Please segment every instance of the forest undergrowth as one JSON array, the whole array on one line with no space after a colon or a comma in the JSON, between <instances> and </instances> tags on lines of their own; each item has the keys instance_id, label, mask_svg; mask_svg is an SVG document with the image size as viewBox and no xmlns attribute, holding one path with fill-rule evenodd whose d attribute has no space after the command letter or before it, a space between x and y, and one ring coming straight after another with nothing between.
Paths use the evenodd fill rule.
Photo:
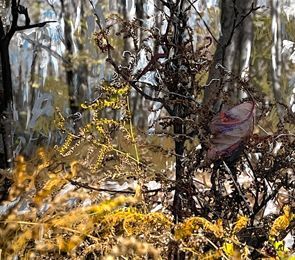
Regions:
<instances>
[{"instance_id":1,"label":"forest undergrowth","mask_svg":"<svg viewBox=\"0 0 295 260\"><path fill-rule=\"evenodd\" d=\"M35 156L26 160L23 156L18 156L13 174L12 183L8 196L2 204L0 245L1 259L13 259L14 255L26 259L120 259L125 256L129 259L170 259L175 253L175 248L185 253L189 259L250 259L254 252L264 259L293 259L292 255L293 249L285 247L283 239L294 227L294 206L285 196L288 190L284 187L291 170L287 168L267 173L274 175L272 192L276 189L276 193L264 194L265 199L271 198L280 202L281 212L270 216L258 215L252 220L250 215L237 214L233 217L229 217L233 210L231 204L222 210L223 217L216 217L216 213L209 211L206 217L197 215L186 218L180 223L174 223L169 204L174 184L166 171L157 172L151 163L143 159L145 151L139 144L130 120L131 114L128 103L129 88L125 85L120 86L116 84L103 86L103 98L92 104L86 104L82 107L92 111L92 121L75 134L67 130L66 121L60 112L56 111L56 124L66 137L63 145L50 151L40 148ZM288 152L295 153L286 147L274 156L271 151L265 156L273 156L273 167L284 162L279 158L286 158ZM100 113L102 109L120 110L121 120L101 118ZM271 142L259 141L254 138L250 147L266 146ZM203 175L203 194L205 198L210 188ZM156 189L149 189L146 184L155 180L159 183ZM119 146L118 135L126 141L126 148ZM260 229L261 238L251 233L251 229ZM252 183L242 185L243 193L246 186L250 191ZM128 182L129 186L123 190L121 184ZM253 202L247 197L249 205L262 202ZM270 163L264 161L255 167L260 168L263 163ZM195 176L202 175L199 169ZM211 174L208 168L206 174Z\"/></svg>"}]
</instances>

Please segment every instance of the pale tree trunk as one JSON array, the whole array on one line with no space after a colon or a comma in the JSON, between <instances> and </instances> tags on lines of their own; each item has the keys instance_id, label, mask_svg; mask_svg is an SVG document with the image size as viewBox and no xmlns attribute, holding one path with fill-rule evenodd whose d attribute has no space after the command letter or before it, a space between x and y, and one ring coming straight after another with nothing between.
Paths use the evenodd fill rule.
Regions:
<instances>
[{"instance_id":1,"label":"pale tree trunk","mask_svg":"<svg viewBox=\"0 0 295 260\"><path fill-rule=\"evenodd\" d=\"M248 80L249 74L250 60L252 47L253 35L253 18L254 14L252 12L245 20L243 24L240 37L241 43L239 47L240 53L240 74L242 79L247 80ZM251 7L252 1L243 1L243 5L241 9L242 9L243 13L246 13Z\"/></svg>"},{"instance_id":2,"label":"pale tree trunk","mask_svg":"<svg viewBox=\"0 0 295 260\"><path fill-rule=\"evenodd\" d=\"M78 67L77 72L77 88L79 103L86 99L86 90L88 86L88 68L86 63L82 62ZM88 40L86 37L86 22L82 20L81 19L80 30L80 36L78 40L77 38L77 48L79 52L79 53L83 54L85 50L85 45ZM86 2L85 1L81 1L80 5L81 9L81 16L83 20L85 16L85 6Z\"/></svg>"},{"instance_id":3,"label":"pale tree trunk","mask_svg":"<svg viewBox=\"0 0 295 260\"><path fill-rule=\"evenodd\" d=\"M282 106L283 102L283 98L281 92L281 83L282 61L282 49L281 26L281 0L271 0L272 26L272 46L271 50L272 64L272 74L273 92L274 96L277 106L278 115L282 124L284 121L284 107Z\"/></svg>"},{"instance_id":4,"label":"pale tree trunk","mask_svg":"<svg viewBox=\"0 0 295 260\"><path fill-rule=\"evenodd\" d=\"M137 91L134 91L131 96L134 98L130 99L132 102L132 111L136 111L136 113L132 113L132 116L133 124L138 126L138 127L142 129L147 126L145 118L146 118L146 113L144 105L143 98ZM141 27L144 26L145 16L144 10L144 6L145 0L137 0L139 1L135 1L135 11L136 17L139 21L139 24ZM139 40L138 44L140 45L142 42L144 36L144 32L140 27L138 30Z\"/></svg>"},{"instance_id":5,"label":"pale tree trunk","mask_svg":"<svg viewBox=\"0 0 295 260\"><path fill-rule=\"evenodd\" d=\"M242 25L242 28L240 32L240 45L238 49L239 51L239 74L242 80L247 81L249 80L249 76L250 64L252 47L253 39L253 19L254 15L252 12L245 20ZM242 1L241 6L242 13L248 13L246 12L251 9L252 1ZM239 90L237 94L237 99L244 98L247 96L246 92Z\"/></svg>"}]
</instances>

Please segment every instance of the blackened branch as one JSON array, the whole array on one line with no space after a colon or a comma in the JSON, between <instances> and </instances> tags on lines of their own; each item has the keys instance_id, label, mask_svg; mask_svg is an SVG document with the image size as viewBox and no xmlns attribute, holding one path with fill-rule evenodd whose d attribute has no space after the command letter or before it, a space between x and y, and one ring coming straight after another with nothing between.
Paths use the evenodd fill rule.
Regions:
<instances>
[{"instance_id":1,"label":"blackened branch","mask_svg":"<svg viewBox=\"0 0 295 260\"><path fill-rule=\"evenodd\" d=\"M83 188L100 192L119 193L124 194L135 194L135 191L127 190L113 190L100 188L94 187L85 183L78 182L70 179L67 179L71 184L78 187L79 188ZM144 190L143 193L151 193L164 192L165 190L161 188L157 188L159 189L148 190ZM172 187L168 189L168 191L172 191L174 188Z\"/></svg>"},{"instance_id":2,"label":"blackened branch","mask_svg":"<svg viewBox=\"0 0 295 260\"><path fill-rule=\"evenodd\" d=\"M260 6L254 6L254 3L252 3L251 7L247 13L241 16L241 18L239 22L237 22L238 14L239 14L237 10L236 9L235 2L234 0L234 5L235 13L234 22L233 24L231 33L229 38L225 46L225 48L229 46L230 45L235 31L243 22L249 15L254 12L261 8Z\"/></svg>"},{"instance_id":3,"label":"blackened branch","mask_svg":"<svg viewBox=\"0 0 295 260\"><path fill-rule=\"evenodd\" d=\"M216 43L220 45L220 43L217 39L212 32L210 28L204 19L201 14L196 8L193 3L189 0L188 1L191 7L193 7L193 8L196 12L198 16L199 16L207 30Z\"/></svg>"},{"instance_id":4,"label":"blackened branch","mask_svg":"<svg viewBox=\"0 0 295 260\"><path fill-rule=\"evenodd\" d=\"M260 6L256 6L255 8L254 3L252 3L251 8L246 14L242 15L241 20L236 24L236 28L240 26L247 17L252 13L256 11L262 7Z\"/></svg>"},{"instance_id":5,"label":"blackened branch","mask_svg":"<svg viewBox=\"0 0 295 260\"><path fill-rule=\"evenodd\" d=\"M39 23L34 24L30 24L31 22L31 20L29 16L27 8L21 5L20 6L20 1L12 0L11 5L12 20L11 27L9 31L5 37L9 40L10 40L16 31L20 31L28 29L36 28L40 28L45 26L45 25L49 23L55 22L57 21L47 21ZM25 17L25 25L23 26L18 26L18 19L20 14L24 15Z\"/></svg>"},{"instance_id":6,"label":"blackened branch","mask_svg":"<svg viewBox=\"0 0 295 260\"><path fill-rule=\"evenodd\" d=\"M108 61L113 67L116 73L121 76L123 80L129 84L145 98L148 100L153 101L155 101L163 103L163 99L158 97L153 97L145 93L141 88L137 86L137 82L135 81L130 80L129 76L128 76L123 73L122 72L118 66L112 58L111 53L110 55L110 51L107 59L107 63Z\"/></svg>"},{"instance_id":7,"label":"blackened branch","mask_svg":"<svg viewBox=\"0 0 295 260\"><path fill-rule=\"evenodd\" d=\"M138 80L149 71L153 68L153 65L155 65L157 61L161 58L167 58L168 54L162 53L158 53L154 55L146 66L136 78L138 79L136 80Z\"/></svg>"},{"instance_id":8,"label":"blackened branch","mask_svg":"<svg viewBox=\"0 0 295 260\"><path fill-rule=\"evenodd\" d=\"M47 24L49 23L53 23L57 21L46 21L44 22L33 24L26 25L22 26L18 26L16 27L16 31L20 31L33 28L39 28L43 27Z\"/></svg>"},{"instance_id":9,"label":"blackened branch","mask_svg":"<svg viewBox=\"0 0 295 260\"><path fill-rule=\"evenodd\" d=\"M25 17L25 22L26 26L30 25L30 17L29 17L27 8L23 7L25 6L19 5L18 4L17 9L19 14L23 14Z\"/></svg>"},{"instance_id":10,"label":"blackened branch","mask_svg":"<svg viewBox=\"0 0 295 260\"><path fill-rule=\"evenodd\" d=\"M0 38L2 39L3 38L5 34L2 20L0 18Z\"/></svg>"}]
</instances>

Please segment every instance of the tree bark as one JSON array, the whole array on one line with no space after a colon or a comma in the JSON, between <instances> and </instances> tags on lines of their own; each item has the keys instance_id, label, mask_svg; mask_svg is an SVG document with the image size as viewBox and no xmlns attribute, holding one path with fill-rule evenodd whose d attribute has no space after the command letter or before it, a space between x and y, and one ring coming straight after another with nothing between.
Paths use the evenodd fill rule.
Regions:
<instances>
[{"instance_id":1,"label":"tree bark","mask_svg":"<svg viewBox=\"0 0 295 260\"><path fill-rule=\"evenodd\" d=\"M229 61L226 62L226 57L233 57L230 54L229 56L228 47L231 43L233 35L231 34L234 23L235 16L235 12L232 0L225 0L221 2L221 17L220 21L221 27L221 35L218 41L212 64L209 71L208 81L207 83L208 87L205 88L204 95L204 105L216 112L220 109L219 94L223 86L222 78L222 74L220 70L217 66L219 64L225 66Z\"/></svg>"},{"instance_id":2,"label":"tree bark","mask_svg":"<svg viewBox=\"0 0 295 260\"><path fill-rule=\"evenodd\" d=\"M190 202L192 198L189 193L192 184L191 179L187 176L183 160L185 153L186 130L185 125L183 120L188 116L188 108L183 101L178 100L172 93L170 99L171 100L177 100L173 106L172 113L169 115L181 120L176 119L173 124L174 139L175 163L175 191L173 205L173 212L175 224L181 221L186 217L191 216L191 206ZM186 67L185 61L182 59L183 55L182 51L184 42L182 41L185 37L186 17L181 15L185 8L184 1L179 1L176 11L171 8L171 13L175 15L178 19L173 26L173 31L174 57L171 61L175 69L175 73L180 75L174 78L174 82L172 83L170 88L168 88L171 93L175 92L183 96L184 91L191 96L193 89L189 89L189 83L184 84L181 80L181 67ZM180 253L175 259L184 259L184 254ZM173 71L169 72L173 74Z\"/></svg>"},{"instance_id":3,"label":"tree bark","mask_svg":"<svg viewBox=\"0 0 295 260\"><path fill-rule=\"evenodd\" d=\"M74 45L72 37L72 29L71 20L70 9L71 11L70 1L64 0L59 0L61 1L61 5L62 13L64 20L64 34L67 60L69 60L70 64L65 64L66 70L66 81L68 86L69 98L69 103L71 114L74 114L79 111L78 96L76 87L74 83L74 74L75 74L71 64L71 61L74 51Z\"/></svg>"},{"instance_id":4,"label":"tree bark","mask_svg":"<svg viewBox=\"0 0 295 260\"><path fill-rule=\"evenodd\" d=\"M240 72L241 78L247 80L249 75L250 59L252 47L253 35L253 14L251 14L244 20L242 28L240 38L241 45L240 46ZM243 13L246 13L251 7L252 1L242 1L242 4L241 9Z\"/></svg>"},{"instance_id":5,"label":"tree bark","mask_svg":"<svg viewBox=\"0 0 295 260\"><path fill-rule=\"evenodd\" d=\"M78 103L80 104L83 99L84 101L86 97L85 93L88 86L88 68L87 63L83 62L78 66L77 73L77 85ZM85 49L85 44L88 40L86 36L86 22L82 21L80 27L80 38L77 42L77 46L79 53L83 55L83 53ZM81 1L80 5L81 9L81 16L84 17L85 11L85 2Z\"/></svg>"},{"instance_id":6,"label":"tree bark","mask_svg":"<svg viewBox=\"0 0 295 260\"><path fill-rule=\"evenodd\" d=\"M9 55L9 40L8 39L0 41L1 74L2 74L2 82L0 82L2 92L0 96L0 125L1 133L0 131L3 146L0 152L1 153L0 168L4 169L12 167L13 157L13 136L12 132L13 116L13 101L12 88L11 71Z\"/></svg>"},{"instance_id":7,"label":"tree bark","mask_svg":"<svg viewBox=\"0 0 295 260\"><path fill-rule=\"evenodd\" d=\"M284 121L284 107L281 105L284 103L283 98L281 92L281 81L282 61L282 57L281 52L282 54L281 20L280 16L281 16L281 0L272 0L271 3L272 25L272 46L271 50L272 64L272 75L273 91L278 113L281 123L285 122Z\"/></svg>"},{"instance_id":8,"label":"tree bark","mask_svg":"<svg viewBox=\"0 0 295 260\"><path fill-rule=\"evenodd\" d=\"M204 105L206 105L215 112L220 111L221 102L219 94L223 88L231 93L232 102L236 102L240 97L240 93L234 85L223 82L222 68L216 68L219 63L222 67L236 75L239 75L246 80L250 64L250 58L252 42L252 20L253 16L252 12L248 14L252 7L253 1L251 0L240 1L230 0L225 0L221 2L221 35L218 41L216 50L212 64L209 73L207 84L209 85L204 92ZM248 15L244 18L247 13Z\"/></svg>"}]
</instances>

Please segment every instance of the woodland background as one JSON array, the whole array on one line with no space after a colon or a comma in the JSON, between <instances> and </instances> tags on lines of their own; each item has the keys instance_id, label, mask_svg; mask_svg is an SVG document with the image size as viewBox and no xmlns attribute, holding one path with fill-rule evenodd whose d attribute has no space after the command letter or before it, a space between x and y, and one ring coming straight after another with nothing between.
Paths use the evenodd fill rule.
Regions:
<instances>
[{"instance_id":1,"label":"woodland background","mask_svg":"<svg viewBox=\"0 0 295 260\"><path fill-rule=\"evenodd\" d=\"M31 17L34 21L56 20L57 22L37 30L33 29L16 34L10 46L13 78L15 110L14 114L17 122L17 136L19 145L15 153L23 152L30 155L41 140L49 145L63 142L61 138L55 131L53 116L56 106L67 115L71 115L81 103L91 101L97 98L97 87L101 81L112 78L112 74L105 62L105 57L99 53L92 39L92 35L97 29L91 6L88 1L34 1L33 3L24 1L22 5L29 6ZM271 1L258 1L257 6L263 6L259 10L248 17L236 31L233 39L227 51L226 58L227 69L237 74L249 74L250 84L267 94L265 102L283 99L291 108L294 103L294 82L293 73L294 65L293 40L294 28L294 3L290 1L280 1L277 11L271 10ZM111 12L116 12L126 19L143 19L145 27L151 26L156 20L156 9L150 1L126 1L94 2L97 13L101 16L102 22ZM218 1L197 1L196 6L212 31L217 39L220 32L220 9ZM150 114L149 109L150 104L146 104L139 94L133 93L131 98L134 124L143 130L149 126L148 118ZM204 38L210 36L199 16L193 10L189 21L195 29L196 44L203 44ZM279 48L278 70L272 70L272 63L274 58L272 54L273 40L277 21L279 31L277 35ZM119 54L128 48L130 41L113 36ZM274 88L275 73L281 70L279 87ZM251 8L252 1L243 1L242 9ZM272 16L273 12L279 12L280 20ZM216 46L212 45L212 56ZM232 15L229 9L228 16ZM69 101L71 95L73 100Z\"/></svg>"},{"instance_id":2,"label":"woodland background","mask_svg":"<svg viewBox=\"0 0 295 260\"><path fill-rule=\"evenodd\" d=\"M27 6L32 22L55 21L42 27L16 32L10 43L10 56L13 91L13 155L15 163L13 168L1 170L1 207L0 258L7 259L16 255L30 259L73 259L81 257L88 259L119 259L123 256L142 259L195 259L291 259L294 252L294 184L295 42L295 0L243 1L228 0L210 1L112 0L108 1L60 0L24 1L20 5ZM252 99L257 102L254 132L242 153L233 150L234 155L210 165L206 160L210 131L208 130L212 117L220 112L222 105L227 108ZM0 1L2 22L10 24L9 1ZM164 52L180 44L185 50L158 57L157 47ZM188 44L176 38L179 28L185 28L189 36ZM175 89L171 90L168 84L174 84L173 66L177 67L177 78L186 77L192 81L178 80ZM189 115L169 111L169 107L178 107ZM195 52L193 57L185 48L189 43ZM163 44L158 45L166 31L168 40ZM172 62L165 70L161 66L171 58ZM192 78L189 72L180 72L196 67ZM179 65L172 57L174 55L185 63ZM191 81L195 82L195 90L190 90ZM193 104L197 104L195 110L187 109ZM2 140L0 146L2 154L5 146ZM156 62L146 69L155 56Z\"/></svg>"}]
</instances>

